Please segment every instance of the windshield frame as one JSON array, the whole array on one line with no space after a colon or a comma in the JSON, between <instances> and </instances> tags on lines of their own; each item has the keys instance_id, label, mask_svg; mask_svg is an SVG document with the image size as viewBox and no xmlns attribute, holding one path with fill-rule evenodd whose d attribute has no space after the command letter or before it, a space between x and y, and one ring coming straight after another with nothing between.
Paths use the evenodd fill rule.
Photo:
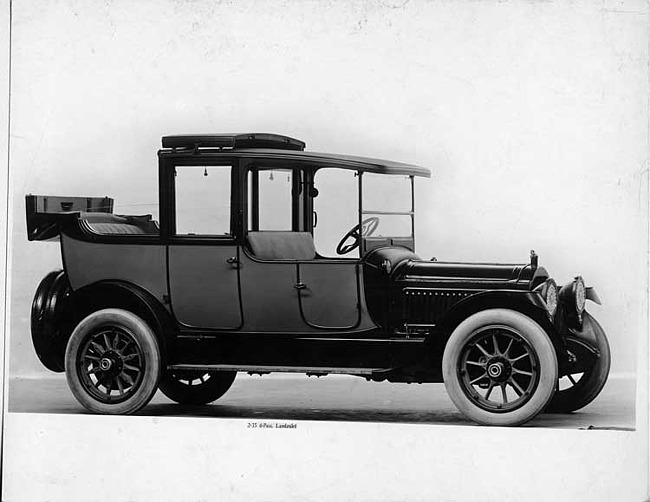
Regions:
<instances>
[{"instance_id":1,"label":"windshield frame","mask_svg":"<svg viewBox=\"0 0 650 502\"><path fill-rule=\"evenodd\" d=\"M359 228L363 228L363 220L369 216L391 215L392 216L409 216L411 224L410 227L410 235L405 237L401 236L398 237L384 236L373 240L380 241L378 240L388 241L387 245L399 245L408 247L415 252L415 202L414 175L408 175L410 188L410 210L404 211L383 211L379 209L364 208L363 187L364 172L360 170L357 173L359 179L358 183L359 203L359 211L358 222ZM373 241L372 236L366 237L361 236L360 251L362 257L370 251L368 243ZM380 175L392 177L399 176L405 176L402 174L384 174Z\"/></svg>"}]
</instances>

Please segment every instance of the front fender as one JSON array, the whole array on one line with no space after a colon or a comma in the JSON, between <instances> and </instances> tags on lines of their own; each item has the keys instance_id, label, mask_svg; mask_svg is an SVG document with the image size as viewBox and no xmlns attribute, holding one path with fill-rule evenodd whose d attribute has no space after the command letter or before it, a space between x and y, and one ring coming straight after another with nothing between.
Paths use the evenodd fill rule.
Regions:
<instances>
[{"instance_id":1,"label":"front fender","mask_svg":"<svg viewBox=\"0 0 650 502\"><path fill-rule=\"evenodd\" d=\"M554 347L560 366L566 362L566 352L564 342L552 322L546 309L546 305L539 293L528 291L499 290L495 291L485 291L468 297L457 303L441 321L439 326L448 338L455 327L466 318L473 314L486 309L503 308L517 311L529 317L539 324L548 335Z\"/></svg>"},{"instance_id":2,"label":"front fender","mask_svg":"<svg viewBox=\"0 0 650 502\"><path fill-rule=\"evenodd\" d=\"M551 322L546 310L546 306L540 294L536 292L527 291L505 290L498 290L496 291L485 291L474 294L465 298L453 305L453 306L440 322L442 326L454 327L458 324L465 318L479 311L491 308L503 308L517 310L535 319L538 323L547 325Z\"/></svg>"},{"instance_id":3,"label":"front fender","mask_svg":"<svg viewBox=\"0 0 650 502\"><path fill-rule=\"evenodd\" d=\"M572 335L594 347L594 348L598 346L598 341L596 331L606 335L601 325L596 320L596 319L585 310L583 313L582 329L567 328L568 333L560 333L563 335Z\"/></svg>"}]
</instances>

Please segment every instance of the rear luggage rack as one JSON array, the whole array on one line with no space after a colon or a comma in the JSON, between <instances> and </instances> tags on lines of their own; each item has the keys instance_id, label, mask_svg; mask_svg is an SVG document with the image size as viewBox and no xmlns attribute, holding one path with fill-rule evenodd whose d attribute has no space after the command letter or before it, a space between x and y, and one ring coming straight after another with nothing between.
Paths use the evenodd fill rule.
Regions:
<instances>
[{"instance_id":1,"label":"rear luggage rack","mask_svg":"<svg viewBox=\"0 0 650 502\"><path fill-rule=\"evenodd\" d=\"M26 198L26 215L28 240L48 240L57 237L59 233L59 224L65 220L78 218L79 212L96 213L113 213L113 199L108 197L73 197L36 195L28 194Z\"/></svg>"}]
</instances>

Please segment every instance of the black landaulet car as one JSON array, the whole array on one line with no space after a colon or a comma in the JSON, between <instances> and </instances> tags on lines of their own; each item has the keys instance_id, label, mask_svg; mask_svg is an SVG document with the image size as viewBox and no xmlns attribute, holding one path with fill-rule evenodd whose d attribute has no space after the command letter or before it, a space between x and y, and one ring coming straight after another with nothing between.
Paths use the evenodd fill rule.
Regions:
<instances>
[{"instance_id":1,"label":"black landaulet car","mask_svg":"<svg viewBox=\"0 0 650 502\"><path fill-rule=\"evenodd\" d=\"M237 373L299 372L310 375L349 374L375 381L406 382L444 382L451 398L463 415L480 424L521 425L543 411L568 412L584 407L600 393L609 373L610 353L604 330L585 309L587 300L600 301L579 275L559 288L534 253L522 264L455 263L421 259L415 252L414 178L431 176L428 168L363 157L310 152L302 141L278 134L167 135L159 152L159 202L150 215L114 214L114 201L107 197L25 196L28 240L59 240L63 267L47 275L37 288L31 311L32 340L40 361L50 370L65 373L71 390L83 407L102 414L130 414L144 408L158 388L177 403L205 404L218 399L231 387Z\"/></svg>"}]
</instances>

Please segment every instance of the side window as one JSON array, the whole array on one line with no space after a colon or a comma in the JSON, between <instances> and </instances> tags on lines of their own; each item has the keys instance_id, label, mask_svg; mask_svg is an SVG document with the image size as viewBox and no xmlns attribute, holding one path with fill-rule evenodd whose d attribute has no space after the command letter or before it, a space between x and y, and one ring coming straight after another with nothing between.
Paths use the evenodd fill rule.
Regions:
<instances>
[{"instance_id":1,"label":"side window","mask_svg":"<svg viewBox=\"0 0 650 502\"><path fill-rule=\"evenodd\" d=\"M231 166L175 166L175 217L176 235L183 236L199 235L218 236L230 235L231 209Z\"/></svg>"},{"instance_id":2,"label":"side window","mask_svg":"<svg viewBox=\"0 0 650 502\"><path fill-rule=\"evenodd\" d=\"M290 231L292 227L292 171L288 169L260 169L248 172L249 200L249 229L254 229L262 231ZM258 203L257 224L253 223L255 213L253 205L254 194L252 189L256 175L257 179Z\"/></svg>"}]
</instances>

